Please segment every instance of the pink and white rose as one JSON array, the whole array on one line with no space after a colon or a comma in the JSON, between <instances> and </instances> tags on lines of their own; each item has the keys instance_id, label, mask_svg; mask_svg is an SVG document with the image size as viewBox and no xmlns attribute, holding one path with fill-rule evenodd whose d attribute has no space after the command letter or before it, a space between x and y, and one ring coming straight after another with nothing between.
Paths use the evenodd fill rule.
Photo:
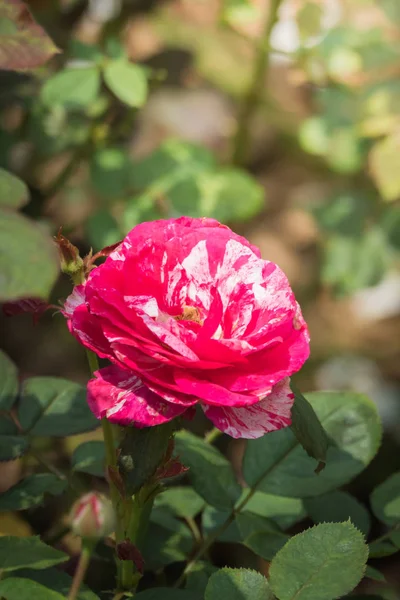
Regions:
<instances>
[{"instance_id":1,"label":"pink and white rose","mask_svg":"<svg viewBox=\"0 0 400 600\"><path fill-rule=\"evenodd\" d=\"M77 286L65 304L64 311L71 331L82 344L113 364L98 371L88 385L88 402L95 416L121 425L141 427L159 425L191 410L197 403L217 428L236 438L257 438L268 432L290 425L293 396L289 386L289 377L301 368L309 355L309 338L307 327L286 276L275 263L261 259L259 250L247 241L213 219L182 218L140 224L133 229L103 264L92 270L85 284Z\"/></svg>"}]
</instances>

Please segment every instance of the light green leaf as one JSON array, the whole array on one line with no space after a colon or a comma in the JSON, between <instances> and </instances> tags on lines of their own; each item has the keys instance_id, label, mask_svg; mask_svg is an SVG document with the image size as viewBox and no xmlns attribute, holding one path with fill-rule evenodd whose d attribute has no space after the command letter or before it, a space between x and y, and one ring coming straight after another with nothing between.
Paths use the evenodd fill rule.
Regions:
<instances>
[{"instance_id":1,"label":"light green leaf","mask_svg":"<svg viewBox=\"0 0 400 600\"><path fill-rule=\"evenodd\" d=\"M29 201L29 192L25 183L20 179L11 173L1 168L0 169L0 206L15 209L22 207Z\"/></svg>"},{"instance_id":2,"label":"light green leaf","mask_svg":"<svg viewBox=\"0 0 400 600\"><path fill-rule=\"evenodd\" d=\"M22 429L31 435L37 435L61 437L81 433L92 430L99 426L99 423L90 410L86 400L86 391L84 387L76 383L61 378L47 377L34 377L24 381L22 388L22 394L18 409L18 416Z\"/></svg>"},{"instance_id":3,"label":"light green leaf","mask_svg":"<svg viewBox=\"0 0 400 600\"><path fill-rule=\"evenodd\" d=\"M98 95L100 87L100 74L99 69L95 66L90 67L76 68L68 67L60 71L48 79L41 89L41 100L47 107L62 106L68 109L82 109L94 102Z\"/></svg>"},{"instance_id":4,"label":"light green leaf","mask_svg":"<svg viewBox=\"0 0 400 600\"><path fill-rule=\"evenodd\" d=\"M159 588L150 589L140 592L135 595L135 600L201 600L201 596L195 592L190 590L186 590L166 588L158 587Z\"/></svg>"},{"instance_id":5,"label":"light green leaf","mask_svg":"<svg viewBox=\"0 0 400 600\"><path fill-rule=\"evenodd\" d=\"M301 38L304 41L319 34L321 30L321 22L323 15L323 10L321 6L312 2L306 2L301 7L297 15L297 22Z\"/></svg>"},{"instance_id":6,"label":"light green leaf","mask_svg":"<svg viewBox=\"0 0 400 600\"><path fill-rule=\"evenodd\" d=\"M393 474L381 484L374 489L371 495L371 506L374 513L378 519L391 526L400 524L400 472L398 472Z\"/></svg>"},{"instance_id":7,"label":"light green leaf","mask_svg":"<svg viewBox=\"0 0 400 600\"><path fill-rule=\"evenodd\" d=\"M295 396L295 400L292 409L292 421L291 428L297 439L309 456L313 458L317 461L316 470L317 473L325 467L328 444L328 438L314 410L311 405L296 387L291 383L292 390Z\"/></svg>"},{"instance_id":8,"label":"light green leaf","mask_svg":"<svg viewBox=\"0 0 400 600\"><path fill-rule=\"evenodd\" d=\"M14 364L4 352L0 350L0 410L5 411L11 410L17 398L18 390L18 374L16 366Z\"/></svg>"},{"instance_id":9,"label":"light green leaf","mask_svg":"<svg viewBox=\"0 0 400 600\"><path fill-rule=\"evenodd\" d=\"M400 195L400 172L398 168L398 159L400 148L400 141L397 134L393 134L375 143L370 153L369 160L371 173L378 189L384 200L391 201L396 200Z\"/></svg>"},{"instance_id":10,"label":"light green leaf","mask_svg":"<svg viewBox=\"0 0 400 600\"><path fill-rule=\"evenodd\" d=\"M54 495L58 495L64 492L67 486L67 482L50 473L43 473L30 475L23 479L17 484L0 495L0 511L24 510L30 508L40 505L44 500L46 494Z\"/></svg>"},{"instance_id":11,"label":"light green leaf","mask_svg":"<svg viewBox=\"0 0 400 600\"><path fill-rule=\"evenodd\" d=\"M299 139L301 147L307 152L313 155L322 156L328 152L329 146L329 141L330 137L328 127L325 119L316 116L304 120L301 125L299 131Z\"/></svg>"},{"instance_id":12,"label":"light green leaf","mask_svg":"<svg viewBox=\"0 0 400 600\"><path fill-rule=\"evenodd\" d=\"M28 579L15 577L10 577L0 582L0 596L7 600L31 600L35 598L42 600L64 600L66 597L34 581Z\"/></svg>"},{"instance_id":13,"label":"light green leaf","mask_svg":"<svg viewBox=\"0 0 400 600\"><path fill-rule=\"evenodd\" d=\"M244 477L250 487L254 487L263 492L295 497L309 497L325 493L350 481L367 466L377 452L381 437L381 425L375 405L365 395L354 393L330 392L314 392L306 395L307 399L311 404L332 442L328 450L326 469L317 475L314 473L315 461L308 457L289 428L283 429L247 443L243 466Z\"/></svg>"},{"instance_id":14,"label":"light green leaf","mask_svg":"<svg viewBox=\"0 0 400 600\"><path fill-rule=\"evenodd\" d=\"M27 450L29 446L27 439L21 436L7 435L0 435L0 462L13 460L23 455Z\"/></svg>"},{"instance_id":15,"label":"light green leaf","mask_svg":"<svg viewBox=\"0 0 400 600\"><path fill-rule=\"evenodd\" d=\"M18 571L18 578L24 578L32 580L60 594L64 597L67 597L72 584L73 578L59 569L49 568L50 569L40 570L24 569ZM77 600L99 600L98 596L94 593L86 586L82 585L77 596Z\"/></svg>"},{"instance_id":16,"label":"light green leaf","mask_svg":"<svg viewBox=\"0 0 400 600\"><path fill-rule=\"evenodd\" d=\"M255 493L246 505L246 510L260 516L266 517L276 523L282 530L287 529L296 523L302 520L306 517L306 512L304 506L303 501L299 499L273 495L260 492ZM249 490L245 489L241 498L238 503L247 495Z\"/></svg>"},{"instance_id":17,"label":"light green leaf","mask_svg":"<svg viewBox=\"0 0 400 600\"><path fill-rule=\"evenodd\" d=\"M304 500L305 508L315 524L323 522L343 522L349 520L367 537L370 529L370 518L367 509L352 496L349 493L341 491L334 491L327 494Z\"/></svg>"},{"instance_id":18,"label":"light green leaf","mask_svg":"<svg viewBox=\"0 0 400 600\"><path fill-rule=\"evenodd\" d=\"M241 538L242 543L257 555L269 561L273 558L278 551L282 548L289 538L289 536L285 534L270 520L246 511L239 514L236 519Z\"/></svg>"},{"instance_id":19,"label":"light green leaf","mask_svg":"<svg viewBox=\"0 0 400 600\"><path fill-rule=\"evenodd\" d=\"M235 569L226 568L221 569L211 576L205 592L205 600L272 600L273 596L266 578L258 572L247 569Z\"/></svg>"},{"instance_id":20,"label":"light green leaf","mask_svg":"<svg viewBox=\"0 0 400 600\"><path fill-rule=\"evenodd\" d=\"M128 60L122 59L110 60L106 65L103 73L105 82L109 88L119 100L131 107L138 108L144 105L146 101L148 92L147 80L145 70L140 66L130 63Z\"/></svg>"},{"instance_id":21,"label":"light green leaf","mask_svg":"<svg viewBox=\"0 0 400 600\"><path fill-rule=\"evenodd\" d=\"M88 441L78 446L74 451L71 460L73 471L77 471L87 473L99 477L104 477L105 471L105 446L103 441Z\"/></svg>"},{"instance_id":22,"label":"light green leaf","mask_svg":"<svg viewBox=\"0 0 400 600\"><path fill-rule=\"evenodd\" d=\"M13 571L24 568L37 569L45 569L54 565L67 561L69 556L47 545L40 540L39 536L27 537L4 536L0 538L0 561L1 569L5 572Z\"/></svg>"},{"instance_id":23,"label":"light green leaf","mask_svg":"<svg viewBox=\"0 0 400 600\"><path fill-rule=\"evenodd\" d=\"M400 22L400 6L397 0L379 0L379 5L383 10L386 14L390 20L396 22L396 21Z\"/></svg>"},{"instance_id":24,"label":"light green leaf","mask_svg":"<svg viewBox=\"0 0 400 600\"><path fill-rule=\"evenodd\" d=\"M22 297L34 297L46 299L57 277L59 269L55 249L49 236L31 221L19 214L6 210L0 210L0 301L12 300Z\"/></svg>"},{"instance_id":25,"label":"light green leaf","mask_svg":"<svg viewBox=\"0 0 400 600\"><path fill-rule=\"evenodd\" d=\"M232 508L241 494L241 488L236 479L232 466L226 458L215 448L200 438L186 431L179 431L175 437L175 446L176 452L182 461L184 465L190 467L189 476L193 486L199 495L205 499L211 505L221 510Z\"/></svg>"},{"instance_id":26,"label":"light green leaf","mask_svg":"<svg viewBox=\"0 0 400 600\"><path fill-rule=\"evenodd\" d=\"M186 486L176 486L165 490L156 497L155 504L156 507L163 507L170 510L179 517L184 518L193 518L201 511L204 506L204 500L197 494L193 488Z\"/></svg>"},{"instance_id":27,"label":"light green leaf","mask_svg":"<svg viewBox=\"0 0 400 600\"><path fill-rule=\"evenodd\" d=\"M368 548L361 533L349 522L343 523L323 523L292 537L273 559L269 571L271 589L279 600L332 600L340 597L354 589L364 575L365 567L368 556Z\"/></svg>"}]
</instances>

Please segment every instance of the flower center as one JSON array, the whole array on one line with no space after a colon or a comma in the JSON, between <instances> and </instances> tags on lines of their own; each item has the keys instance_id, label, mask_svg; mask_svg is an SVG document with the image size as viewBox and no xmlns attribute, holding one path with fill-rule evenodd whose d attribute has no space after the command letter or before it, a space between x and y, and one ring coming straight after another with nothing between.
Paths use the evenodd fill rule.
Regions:
<instances>
[{"instance_id":1,"label":"flower center","mask_svg":"<svg viewBox=\"0 0 400 600\"><path fill-rule=\"evenodd\" d=\"M184 305L182 314L174 317L175 320L180 321L182 320L191 321L198 323L202 326L203 322L200 316L200 312L196 307Z\"/></svg>"}]
</instances>

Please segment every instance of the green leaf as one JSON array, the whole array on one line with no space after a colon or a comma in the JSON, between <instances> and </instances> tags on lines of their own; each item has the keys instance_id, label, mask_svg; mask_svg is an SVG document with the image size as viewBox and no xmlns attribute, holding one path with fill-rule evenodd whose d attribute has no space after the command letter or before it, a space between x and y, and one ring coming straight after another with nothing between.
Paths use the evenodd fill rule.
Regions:
<instances>
[{"instance_id":1,"label":"green leaf","mask_svg":"<svg viewBox=\"0 0 400 600\"><path fill-rule=\"evenodd\" d=\"M44 500L46 494L54 495L58 495L64 492L67 486L67 482L50 473L43 473L30 475L25 478L2 494L0 496L0 511L24 510L30 508L40 505Z\"/></svg>"},{"instance_id":2,"label":"green leaf","mask_svg":"<svg viewBox=\"0 0 400 600\"><path fill-rule=\"evenodd\" d=\"M240 496L242 490L236 479L232 466L226 458L215 448L200 438L186 431L179 431L175 437L175 444L176 452L179 456L184 464L190 468L189 475L193 486L198 494L213 506L221 510L232 508Z\"/></svg>"},{"instance_id":3,"label":"green leaf","mask_svg":"<svg viewBox=\"0 0 400 600\"><path fill-rule=\"evenodd\" d=\"M29 200L29 192L25 183L20 179L11 173L1 168L0 169L0 206L13 209L17 209L25 205Z\"/></svg>"},{"instance_id":4,"label":"green leaf","mask_svg":"<svg viewBox=\"0 0 400 600\"><path fill-rule=\"evenodd\" d=\"M211 506L206 506L206 507L202 514L202 524L203 532L208 536L212 534L224 524L225 524L228 519L231 519L231 511L220 511ZM222 542L235 543L241 543L242 539L242 536L239 530L237 520L234 520L218 537L217 539Z\"/></svg>"},{"instance_id":5,"label":"green leaf","mask_svg":"<svg viewBox=\"0 0 400 600\"><path fill-rule=\"evenodd\" d=\"M27 450L29 446L27 439L21 436L7 435L0 435L0 462L13 460L23 455Z\"/></svg>"},{"instance_id":6,"label":"green leaf","mask_svg":"<svg viewBox=\"0 0 400 600\"><path fill-rule=\"evenodd\" d=\"M374 513L378 519L391 526L400 524L400 472L398 472L393 474L381 484L374 489L371 495L371 506Z\"/></svg>"},{"instance_id":7,"label":"green leaf","mask_svg":"<svg viewBox=\"0 0 400 600\"><path fill-rule=\"evenodd\" d=\"M266 517L273 521L282 529L287 529L296 523L304 519L306 515L304 505L302 500L295 498L291 498L269 494L261 492L255 492L252 497L246 505L246 510L260 516ZM249 490L245 489L241 498L238 503L247 495Z\"/></svg>"},{"instance_id":8,"label":"green leaf","mask_svg":"<svg viewBox=\"0 0 400 600\"><path fill-rule=\"evenodd\" d=\"M371 217L375 209L375 203L369 195L352 190L347 190L332 194L324 203L315 207L312 211L313 215L316 219L320 228L326 231L346 236L361 236L366 226L367 219Z\"/></svg>"},{"instance_id":9,"label":"green leaf","mask_svg":"<svg viewBox=\"0 0 400 600\"><path fill-rule=\"evenodd\" d=\"M151 522L141 550L144 558L147 569L156 570L171 563L186 560L192 551L193 547L193 537L187 526L164 509L154 508L151 514Z\"/></svg>"},{"instance_id":10,"label":"green leaf","mask_svg":"<svg viewBox=\"0 0 400 600\"><path fill-rule=\"evenodd\" d=\"M78 68L66 68L49 78L45 83L41 89L41 100L47 107L62 106L68 109L81 109L86 107L95 101L98 95L100 87L100 74L99 69L95 66L90 67Z\"/></svg>"},{"instance_id":11,"label":"green leaf","mask_svg":"<svg viewBox=\"0 0 400 600\"><path fill-rule=\"evenodd\" d=\"M13 571L24 568L39 569L45 569L54 565L67 561L69 557L68 555L47 545L40 540L39 536L27 537L4 536L0 538L0 561L1 569L5 572Z\"/></svg>"},{"instance_id":12,"label":"green leaf","mask_svg":"<svg viewBox=\"0 0 400 600\"><path fill-rule=\"evenodd\" d=\"M223 568L211 576L205 592L205 600L272 600L273 596L266 578L258 572L247 569L237 569Z\"/></svg>"},{"instance_id":13,"label":"green leaf","mask_svg":"<svg viewBox=\"0 0 400 600\"><path fill-rule=\"evenodd\" d=\"M71 460L72 466L72 470L87 473L99 477L104 477L105 471L105 446L103 441L88 441L78 446L74 451Z\"/></svg>"},{"instance_id":14,"label":"green leaf","mask_svg":"<svg viewBox=\"0 0 400 600\"><path fill-rule=\"evenodd\" d=\"M65 596L53 591L38 583L25 578L11 577L0 582L0 596L7 600L32 600L32 598L37 598L41 600L64 600Z\"/></svg>"},{"instance_id":15,"label":"green leaf","mask_svg":"<svg viewBox=\"0 0 400 600\"><path fill-rule=\"evenodd\" d=\"M5 411L10 411L16 401L18 393L18 374L16 366L14 364L4 352L0 350L0 410Z\"/></svg>"},{"instance_id":16,"label":"green leaf","mask_svg":"<svg viewBox=\"0 0 400 600\"><path fill-rule=\"evenodd\" d=\"M369 546L369 552L370 558L378 558L383 557L390 556L398 552L400 549L389 540L371 542Z\"/></svg>"},{"instance_id":17,"label":"green leaf","mask_svg":"<svg viewBox=\"0 0 400 600\"><path fill-rule=\"evenodd\" d=\"M53 568L35 571L31 569L18 570L18 578L24 578L32 580L60 594L64 597L67 597L72 584L73 578L59 569ZM99 600L98 596L91 591L87 586L82 585L77 596L77 600Z\"/></svg>"},{"instance_id":18,"label":"green leaf","mask_svg":"<svg viewBox=\"0 0 400 600\"><path fill-rule=\"evenodd\" d=\"M171 421L162 425L140 429L136 428L125 428L124 436L120 445L119 451L118 465L127 490L133 495L154 475L165 454L175 426Z\"/></svg>"},{"instance_id":19,"label":"green leaf","mask_svg":"<svg viewBox=\"0 0 400 600\"><path fill-rule=\"evenodd\" d=\"M194 591L188 590L175 589L159 587L160 588L149 589L135 594L135 600L201 600L201 596Z\"/></svg>"},{"instance_id":20,"label":"green leaf","mask_svg":"<svg viewBox=\"0 0 400 600\"><path fill-rule=\"evenodd\" d=\"M273 559L269 571L271 589L279 600L331 600L340 597L354 589L364 575L365 565L368 558L368 548L361 533L349 522L343 523L323 523L292 537Z\"/></svg>"},{"instance_id":21,"label":"green leaf","mask_svg":"<svg viewBox=\"0 0 400 600\"><path fill-rule=\"evenodd\" d=\"M6 210L0 210L0 301L12 300L22 297L34 297L47 299L51 289L57 277L59 269L55 248L50 238L38 227L32 222L19 214Z\"/></svg>"},{"instance_id":22,"label":"green leaf","mask_svg":"<svg viewBox=\"0 0 400 600\"><path fill-rule=\"evenodd\" d=\"M320 474L314 474L315 461L308 457L289 428L282 429L247 443L243 466L244 477L250 487L255 487L260 491L299 498L314 496L325 493L348 482L363 470L369 463L377 452L381 437L381 423L375 406L365 395L354 393L330 392L316 392L307 394L307 399L311 404L331 440L327 455L327 466Z\"/></svg>"},{"instance_id":23,"label":"green leaf","mask_svg":"<svg viewBox=\"0 0 400 600\"><path fill-rule=\"evenodd\" d=\"M146 101L148 92L146 73L142 67L131 63L128 60L120 59L108 61L103 72L105 82L109 88L119 100L131 107L138 108L144 105Z\"/></svg>"},{"instance_id":24,"label":"green leaf","mask_svg":"<svg viewBox=\"0 0 400 600\"><path fill-rule=\"evenodd\" d=\"M317 461L316 474L325 467L328 444L328 438L314 410L310 404L296 387L291 383L292 390L295 396L295 400L292 409L292 421L291 428L297 439L309 456L313 458Z\"/></svg>"},{"instance_id":25,"label":"green leaf","mask_svg":"<svg viewBox=\"0 0 400 600\"><path fill-rule=\"evenodd\" d=\"M193 488L186 486L176 486L165 490L156 497L155 504L156 507L163 507L170 510L179 517L184 518L193 518L201 511L204 506L204 500L197 494Z\"/></svg>"},{"instance_id":26,"label":"green leaf","mask_svg":"<svg viewBox=\"0 0 400 600\"><path fill-rule=\"evenodd\" d=\"M96 151L91 158L90 167L90 175L92 184L98 194L102 197L106 198L117 199L125 195L129 189L132 169L132 164L126 152L117 148L104 148Z\"/></svg>"},{"instance_id":27,"label":"green leaf","mask_svg":"<svg viewBox=\"0 0 400 600\"><path fill-rule=\"evenodd\" d=\"M107 246L113 245L123 238L123 236L119 226L115 218L106 210L100 210L91 215L86 223L86 229L88 240L94 251L98 251Z\"/></svg>"},{"instance_id":28,"label":"green leaf","mask_svg":"<svg viewBox=\"0 0 400 600\"><path fill-rule=\"evenodd\" d=\"M380 141L376 142L371 151L369 156L371 173L380 193L384 200L391 201L396 200L400 195L400 173L398 167L398 159L400 144L397 134L393 134Z\"/></svg>"},{"instance_id":29,"label":"green leaf","mask_svg":"<svg viewBox=\"0 0 400 600\"><path fill-rule=\"evenodd\" d=\"M2 0L0 7L0 69L15 70L31 70L41 66L59 51L45 32L36 22L32 17L28 8L21 0Z\"/></svg>"},{"instance_id":30,"label":"green leaf","mask_svg":"<svg viewBox=\"0 0 400 600\"><path fill-rule=\"evenodd\" d=\"M210 563L203 561L199 561L193 565L193 567L186 577L185 588L189 590L197 592L201 594L201 598L203 598L210 576L218 570L215 566Z\"/></svg>"},{"instance_id":31,"label":"green leaf","mask_svg":"<svg viewBox=\"0 0 400 600\"><path fill-rule=\"evenodd\" d=\"M289 536L285 534L269 519L245 511L237 515L236 519L241 538L243 544L250 549L257 555L269 561L272 560L276 553L282 548L289 538Z\"/></svg>"},{"instance_id":32,"label":"green leaf","mask_svg":"<svg viewBox=\"0 0 400 600\"><path fill-rule=\"evenodd\" d=\"M395 0L379 0L379 5L383 10L391 21L400 21L400 8L399 3Z\"/></svg>"},{"instance_id":33,"label":"green leaf","mask_svg":"<svg viewBox=\"0 0 400 600\"><path fill-rule=\"evenodd\" d=\"M341 491L334 491L327 494L304 500L305 508L315 524L323 522L343 522L349 520L367 537L370 529L370 518L367 509L352 496L349 493Z\"/></svg>"},{"instance_id":34,"label":"green leaf","mask_svg":"<svg viewBox=\"0 0 400 600\"><path fill-rule=\"evenodd\" d=\"M297 22L301 38L304 41L311 37L317 36L321 30L321 21L323 17L323 10L321 6L317 4L309 2L306 2L299 11L297 15Z\"/></svg>"},{"instance_id":35,"label":"green leaf","mask_svg":"<svg viewBox=\"0 0 400 600\"><path fill-rule=\"evenodd\" d=\"M84 387L76 383L61 378L47 377L34 377L24 381L22 388L22 394L18 409L18 418L23 430L31 435L37 435L61 437L81 433L92 430L99 426L99 423L90 410L86 400L86 391Z\"/></svg>"},{"instance_id":36,"label":"green leaf","mask_svg":"<svg viewBox=\"0 0 400 600\"><path fill-rule=\"evenodd\" d=\"M368 565L367 565L365 573L365 577L366 577L375 581L382 582L386 582L385 576L378 570Z\"/></svg>"}]
</instances>

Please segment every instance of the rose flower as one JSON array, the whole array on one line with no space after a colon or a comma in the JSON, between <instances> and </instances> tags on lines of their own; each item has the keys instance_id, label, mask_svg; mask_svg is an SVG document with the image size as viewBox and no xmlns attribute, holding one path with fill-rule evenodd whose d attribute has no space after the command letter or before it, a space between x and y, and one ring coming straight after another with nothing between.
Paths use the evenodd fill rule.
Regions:
<instances>
[{"instance_id":1,"label":"rose flower","mask_svg":"<svg viewBox=\"0 0 400 600\"><path fill-rule=\"evenodd\" d=\"M268 432L290 425L293 396L289 386L289 377L301 368L309 355L309 337L307 328L286 276L274 263L261 259L259 250L247 241L213 219L181 218L139 224L134 228L102 264L91 271L86 282L76 287L65 303L64 311L71 331L82 344L113 364L97 371L88 385L88 403L95 416L125 426L146 427L160 424L192 410L197 403L217 428L235 438L257 438Z\"/></svg>"}]
</instances>

